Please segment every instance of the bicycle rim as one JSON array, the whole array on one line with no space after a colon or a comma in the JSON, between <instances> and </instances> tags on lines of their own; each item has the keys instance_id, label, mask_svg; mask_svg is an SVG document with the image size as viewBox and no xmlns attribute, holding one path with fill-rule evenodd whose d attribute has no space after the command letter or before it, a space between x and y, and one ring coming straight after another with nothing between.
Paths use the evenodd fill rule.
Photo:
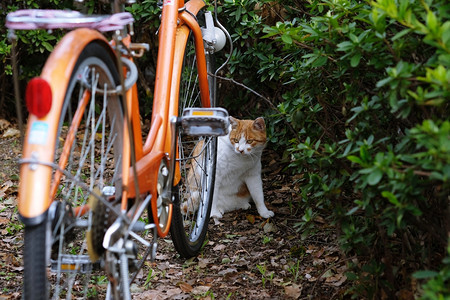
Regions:
<instances>
[{"instance_id":1,"label":"bicycle rim","mask_svg":"<svg viewBox=\"0 0 450 300\"><path fill-rule=\"evenodd\" d=\"M116 217L114 209L107 209L92 203L108 202L112 208L116 202L115 195L121 195L121 152L123 140L123 115L119 97L108 94L107 91L114 90L118 82L118 76L113 58L102 46L96 43L92 43L87 46L78 59L68 85L59 123L55 154L55 169L52 182L51 193L54 201L48 213L46 241L35 247L46 246L49 251L46 258L47 263L45 272L48 276L48 298L54 299L91 298L103 293L106 289L107 278L100 268L99 258L103 254L102 237L112 219ZM92 235L90 248L96 256L93 263L89 255L86 239L88 232ZM25 262L41 258L25 253ZM102 208L101 212L93 213L92 206ZM34 291L24 291L34 299L36 295ZM25 276L25 281L36 280L29 277Z\"/></svg>"},{"instance_id":2,"label":"bicycle rim","mask_svg":"<svg viewBox=\"0 0 450 300\"><path fill-rule=\"evenodd\" d=\"M179 163L181 175L181 181L173 188L174 202L171 230L172 239L177 252L182 256L187 258L197 255L202 248L206 235L209 219L213 194L216 163L217 138L207 137L190 137L179 133L178 142ZM187 107L201 107L200 94L193 36L191 34L187 41L181 73L179 101L179 114ZM213 63L212 55L206 55L207 63L209 73L212 73ZM210 86L210 95L212 90Z\"/></svg>"}]
</instances>

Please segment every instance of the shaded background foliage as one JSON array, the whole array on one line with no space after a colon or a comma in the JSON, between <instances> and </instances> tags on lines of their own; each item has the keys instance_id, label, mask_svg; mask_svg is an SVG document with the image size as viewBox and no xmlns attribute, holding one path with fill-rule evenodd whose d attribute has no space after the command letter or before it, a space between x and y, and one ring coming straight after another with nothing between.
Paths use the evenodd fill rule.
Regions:
<instances>
[{"instance_id":1,"label":"shaded background foliage","mask_svg":"<svg viewBox=\"0 0 450 300\"><path fill-rule=\"evenodd\" d=\"M306 212L297 225L302 235L314 234L314 219L321 215L338 230L342 250L346 255L359 257L348 276L354 283L349 293L370 298L386 297L393 298L400 289L415 290L415 279L431 278L420 293L426 298L448 297L450 283L448 241L450 229L449 193L450 163L449 98L450 68L450 4L446 1L411 1L407 0L351 1L228 1L222 7L236 45L228 75L265 94L278 109L267 108L272 146L284 149L289 163L288 171L301 174L302 203L298 205ZM239 107L240 95L225 104L230 110ZM258 107L254 100L249 107Z\"/></svg>"},{"instance_id":2,"label":"shaded background foliage","mask_svg":"<svg viewBox=\"0 0 450 300\"><path fill-rule=\"evenodd\" d=\"M352 282L347 294L369 298L395 297L397 291L408 288L425 299L443 299L450 296L450 248L448 243L450 228L449 192L450 188L450 3L446 0L387 0L367 1L345 0L280 0L276 1L234 0L219 0L220 19L233 37L234 48L229 65L220 75L241 83L265 96L261 98L229 80L219 79L219 103L237 117L265 116L268 126L269 146L284 153L285 171L297 176L303 200L295 205L305 213L297 224L301 236L314 235L314 218L323 217L337 232L343 254L356 259L348 260L352 271L346 274ZM21 64L21 78L25 79L38 73L39 66L62 33L20 33L19 51L22 62L38 61L32 64ZM140 40L155 46L160 11L155 0L143 0L127 8L136 18L135 31ZM2 26L0 30L1 87L0 110L9 118L13 101L9 61L10 46L6 38L6 30ZM150 104L157 48L153 46L151 52L138 62L140 71L144 76L142 102ZM4 21L6 12L24 7L37 7L38 0L18 1L8 0L1 3L0 16ZM40 7L71 7L71 1L50 0L39 3ZM90 12L106 12L105 5L86 0L85 9ZM416 292L416 279L423 283ZM225 60L223 52L218 60Z\"/></svg>"}]
</instances>

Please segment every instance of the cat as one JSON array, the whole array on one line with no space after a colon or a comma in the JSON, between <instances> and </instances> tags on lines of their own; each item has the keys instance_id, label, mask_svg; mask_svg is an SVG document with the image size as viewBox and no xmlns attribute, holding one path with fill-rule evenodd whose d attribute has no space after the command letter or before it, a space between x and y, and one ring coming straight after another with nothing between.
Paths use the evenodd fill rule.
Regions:
<instances>
[{"instance_id":1,"label":"cat","mask_svg":"<svg viewBox=\"0 0 450 300\"><path fill-rule=\"evenodd\" d=\"M241 209L245 210L251 208L250 199L253 199L260 217L269 218L274 216L274 212L268 210L264 202L264 198L261 174L261 156L266 143L266 128L264 119L260 117L255 120L239 120L230 116L230 129L228 135L219 137L218 141L217 162L215 184L211 214L215 220L222 218L223 214L230 211Z\"/></svg>"}]
</instances>

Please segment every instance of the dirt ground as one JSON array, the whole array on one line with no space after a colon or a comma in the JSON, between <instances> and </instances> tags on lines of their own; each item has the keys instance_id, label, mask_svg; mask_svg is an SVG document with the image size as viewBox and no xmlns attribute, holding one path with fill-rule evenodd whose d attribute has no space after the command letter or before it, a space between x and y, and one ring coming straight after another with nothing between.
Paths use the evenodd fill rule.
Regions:
<instances>
[{"instance_id":1,"label":"dirt ground","mask_svg":"<svg viewBox=\"0 0 450 300\"><path fill-rule=\"evenodd\" d=\"M278 153L270 149L266 149L263 158L263 179L267 207L275 212L275 216L267 221L259 217L254 205L250 210L227 213L217 226L212 221L209 228L208 241L199 256L188 260L181 259L174 250L170 237L163 239L159 239L157 259L146 271L139 274L137 280L132 287L133 299L338 299L347 298L344 292L348 281L345 275L347 260L337 246L335 232L321 217L316 217L315 222L319 229L314 235L306 235L299 231L296 225L304 214L298 207L301 200L300 187L295 182L295 178L284 172L287 163L282 163ZM0 119L0 299L21 299L22 270L23 226L18 219L17 210L18 161L21 151L20 140L16 127Z\"/></svg>"}]
</instances>

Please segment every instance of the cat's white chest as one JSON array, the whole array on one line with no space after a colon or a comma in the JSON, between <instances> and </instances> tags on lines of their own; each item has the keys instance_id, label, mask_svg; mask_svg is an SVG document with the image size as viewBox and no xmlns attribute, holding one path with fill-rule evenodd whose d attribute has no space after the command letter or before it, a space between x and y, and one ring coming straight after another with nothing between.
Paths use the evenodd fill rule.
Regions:
<instances>
[{"instance_id":1,"label":"cat's white chest","mask_svg":"<svg viewBox=\"0 0 450 300\"><path fill-rule=\"evenodd\" d=\"M226 137L219 138L217 157L216 180L216 184L222 185L227 185L233 183L237 185L243 182L243 177L249 176L251 173L260 174L261 168L261 153L256 153L252 155L245 155L237 153L226 139Z\"/></svg>"}]
</instances>

